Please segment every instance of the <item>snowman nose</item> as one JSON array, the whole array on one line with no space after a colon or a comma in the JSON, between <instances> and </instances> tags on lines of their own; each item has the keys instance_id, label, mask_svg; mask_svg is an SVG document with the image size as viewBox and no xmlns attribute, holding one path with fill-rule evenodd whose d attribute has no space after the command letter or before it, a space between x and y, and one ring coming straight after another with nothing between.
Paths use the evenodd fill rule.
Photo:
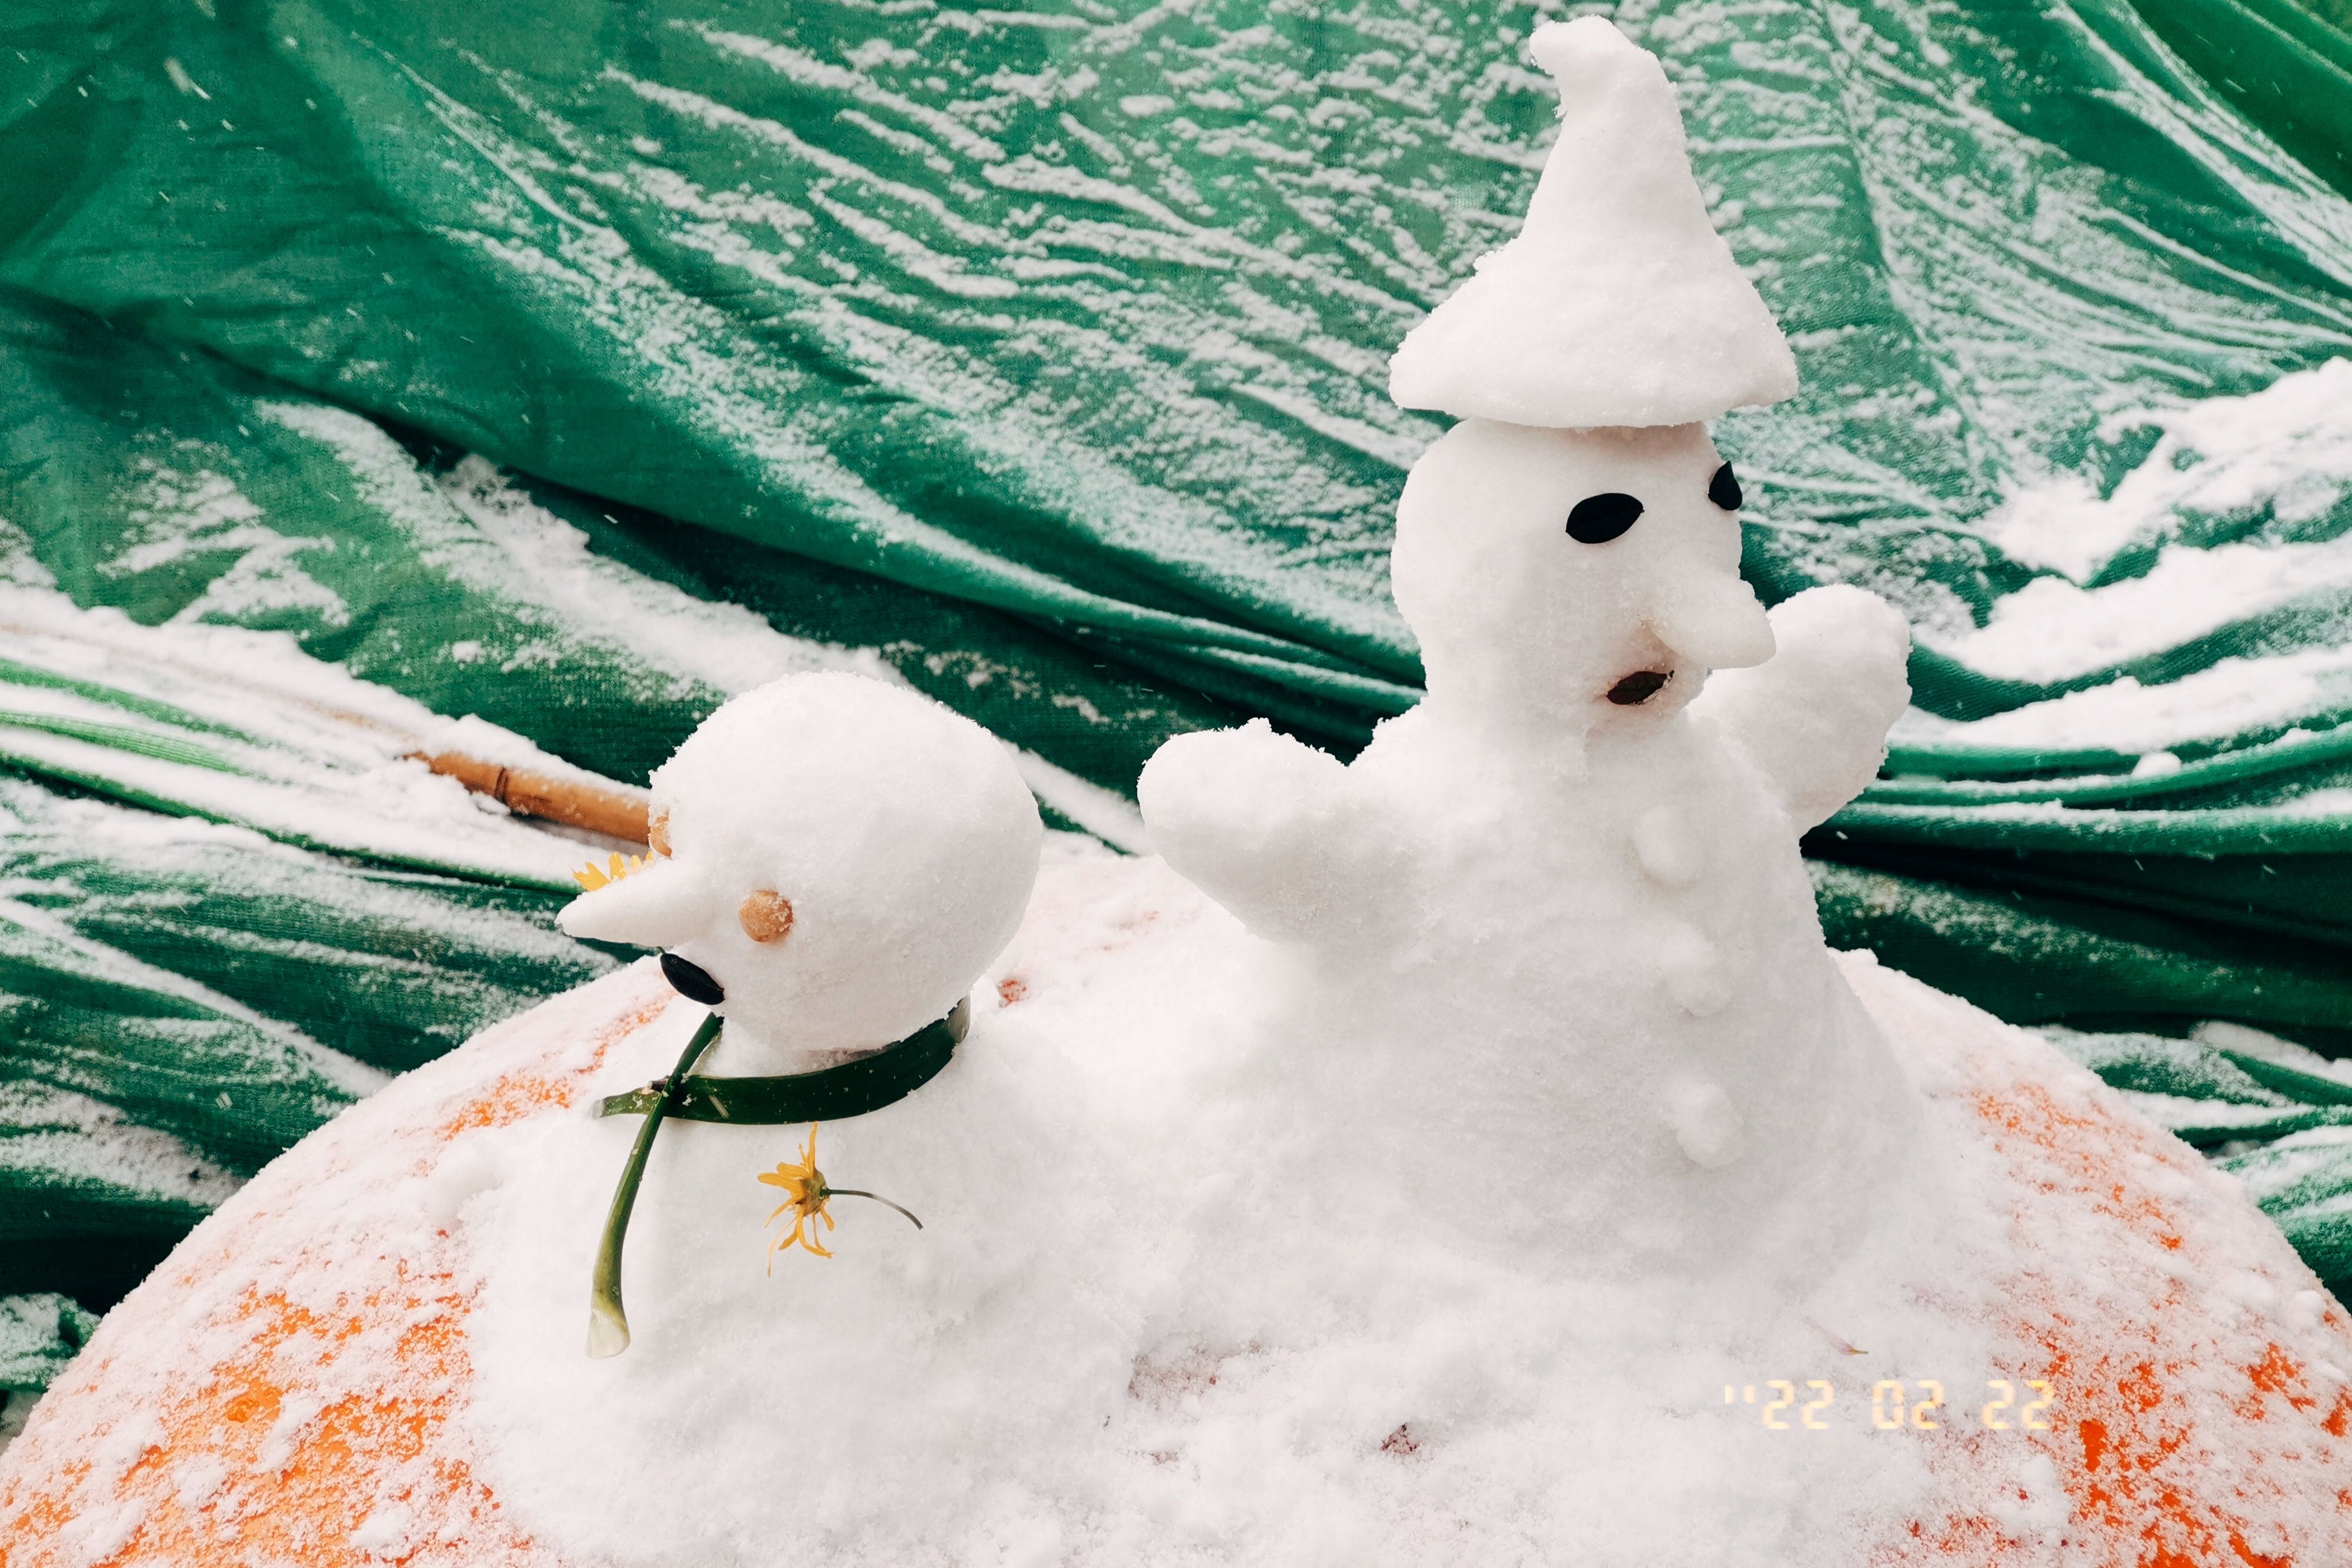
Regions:
<instances>
[{"instance_id":1,"label":"snowman nose","mask_svg":"<svg viewBox=\"0 0 2352 1568\"><path fill-rule=\"evenodd\" d=\"M725 989L707 970L674 952L665 952L661 957L660 965L665 977L677 992L689 1000L707 1006L717 1006L725 999Z\"/></svg>"},{"instance_id":2,"label":"snowman nose","mask_svg":"<svg viewBox=\"0 0 2352 1568\"><path fill-rule=\"evenodd\" d=\"M711 892L706 878L666 857L574 900L559 915L559 923L570 936L657 949L687 942L710 924Z\"/></svg>"},{"instance_id":3,"label":"snowman nose","mask_svg":"<svg viewBox=\"0 0 2352 1568\"><path fill-rule=\"evenodd\" d=\"M1711 669L1746 668L1767 661L1775 649L1766 613L1748 584L1733 573L1677 583L1649 620L1650 630L1682 661Z\"/></svg>"}]
</instances>

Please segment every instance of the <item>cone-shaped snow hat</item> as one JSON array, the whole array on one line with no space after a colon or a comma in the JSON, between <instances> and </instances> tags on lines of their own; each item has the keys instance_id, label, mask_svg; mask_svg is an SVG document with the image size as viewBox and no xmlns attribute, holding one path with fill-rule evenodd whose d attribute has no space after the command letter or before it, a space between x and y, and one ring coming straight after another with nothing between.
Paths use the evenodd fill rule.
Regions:
<instances>
[{"instance_id":1,"label":"cone-shaped snow hat","mask_svg":"<svg viewBox=\"0 0 2352 1568\"><path fill-rule=\"evenodd\" d=\"M1391 362L1391 394L1402 406L1553 428L1666 425L1706 420L1738 405L1769 403L1790 395L1798 385L1793 358L1774 320L1712 226L1691 170L1675 97L1657 60L1596 16L1539 27L1529 47L1561 89L1561 124L1520 235L1478 262L1476 272L1402 341Z\"/></svg>"}]
</instances>

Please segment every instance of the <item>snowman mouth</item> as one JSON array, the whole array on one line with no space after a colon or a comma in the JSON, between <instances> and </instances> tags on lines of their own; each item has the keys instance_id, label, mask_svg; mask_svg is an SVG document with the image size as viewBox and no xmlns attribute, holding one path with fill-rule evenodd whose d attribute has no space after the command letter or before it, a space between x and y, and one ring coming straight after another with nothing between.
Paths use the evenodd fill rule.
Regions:
<instances>
[{"instance_id":1,"label":"snowman mouth","mask_svg":"<svg viewBox=\"0 0 2352 1568\"><path fill-rule=\"evenodd\" d=\"M1644 704L1664 688L1673 677L1673 672L1650 670L1633 673L1622 677L1606 693L1606 699L1614 706L1635 706Z\"/></svg>"}]
</instances>

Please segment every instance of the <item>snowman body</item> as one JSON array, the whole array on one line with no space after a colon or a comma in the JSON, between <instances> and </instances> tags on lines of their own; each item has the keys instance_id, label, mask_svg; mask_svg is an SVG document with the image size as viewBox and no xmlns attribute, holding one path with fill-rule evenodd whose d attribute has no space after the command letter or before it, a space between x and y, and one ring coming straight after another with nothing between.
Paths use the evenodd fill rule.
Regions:
<instances>
[{"instance_id":1,"label":"snowman body","mask_svg":"<svg viewBox=\"0 0 2352 1568\"><path fill-rule=\"evenodd\" d=\"M1443 439L1415 471L1400 510L1395 592L1424 644L1429 695L1346 767L1260 725L1173 741L1146 770L1139 795L1157 845L1173 866L1275 945L1286 1003L1267 1032L1271 1145L1295 1151L1275 1180L1317 1187L1318 1209L1385 1228L1416 1200L1369 1174L1409 1148L1427 1189L1477 1197L1448 1213L1505 1256L1574 1268L1811 1272L1918 1171L1915 1096L1830 961L1798 851L1799 836L1870 777L1906 691L1901 618L1857 590L1816 591L1782 609L1785 649L1738 574L1738 522L1709 489L1722 462L1701 430L1547 432L1471 420ZM1569 519L1595 496L1640 501L1636 520L1605 539L1578 539Z\"/></svg>"}]
</instances>

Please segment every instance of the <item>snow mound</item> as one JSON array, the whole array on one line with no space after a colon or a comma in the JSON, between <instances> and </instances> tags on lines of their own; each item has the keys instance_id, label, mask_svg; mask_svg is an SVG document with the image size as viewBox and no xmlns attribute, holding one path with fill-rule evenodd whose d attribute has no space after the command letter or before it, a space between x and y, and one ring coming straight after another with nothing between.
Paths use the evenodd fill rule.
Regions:
<instances>
[{"instance_id":1,"label":"snow mound","mask_svg":"<svg viewBox=\"0 0 2352 1568\"><path fill-rule=\"evenodd\" d=\"M2352 1329L2242 1193L2042 1042L1854 956L1839 966L1877 1030L1896 1042L1954 1200L1940 1229L1885 1228L1787 1299L1760 1304L1738 1279L1614 1281L1517 1268L1465 1239L1488 1194L1429 1187L1411 1145L1390 1149L1392 1180L1419 1194L1420 1220L1380 1253L1327 1237L1313 1207L1236 1202L1256 1151L1202 1106L1246 1076L1257 1046L1234 1026L1265 1008L1249 938L1164 868L1055 841L1027 920L955 1065L908 1102L817 1134L827 1174L907 1202L927 1228L844 1204L832 1260L788 1255L764 1273L758 1168L799 1148L799 1129L671 1127L648 1177L631 1245L638 1344L612 1362L581 1355L576 1320L605 1191L629 1129L583 1115L585 1100L661 1071L698 1015L643 965L551 1003L388 1088L272 1166L114 1312L0 1463L0 1523L16 1564L407 1563L725 1568L759 1563L1393 1564L1538 1561L1628 1568L2140 1563L2151 1555L2346 1561L2352 1537L2335 1494L2352 1456Z\"/></svg>"}]
</instances>

